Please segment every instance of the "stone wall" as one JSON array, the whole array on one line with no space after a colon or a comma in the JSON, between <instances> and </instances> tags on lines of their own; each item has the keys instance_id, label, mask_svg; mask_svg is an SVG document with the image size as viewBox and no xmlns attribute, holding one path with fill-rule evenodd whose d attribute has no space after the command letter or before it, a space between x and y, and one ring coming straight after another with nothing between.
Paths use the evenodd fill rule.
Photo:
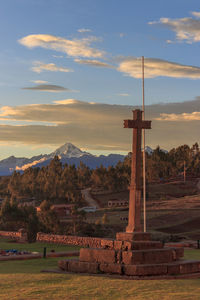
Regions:
<instances>
[{"instance_id":1,"label":"stone wall","mask_svg":"<svg viewBox=\"0 0 200 300\"><path fill-rule=\"evenodd\" d=\"M37 235L37 241L42 242L55 243L59 244L74 245L86 247L97 248L101 248L101 244L102 238L88 237L71 236L61 235L47 234L39 232Z\"/></svg>"},{"instance_id":2,"label":"stone wall","mask_svg":"<svg viewBox=\"0 0 200 300\"><path fill-rule=\"evenodd\" d=\"M68 245L73 245L86 247L95 248L101 248L102 246L102 241L104 241L105 240L101 238L72 236L63 235L47 234L40 232L37 233L37 239L35 239L39 242L43 242L59 244ZM27 234L23 229L19 229L21 230L15 232L7 231L0 231L0 237L11 238L9 239L14 239L21 242L26 242L27 240Z\"/></svg>"},{"instance_id":3,"label":"stone wall","mask_svg":"<svg viewBox=\"0 0 200 300\"><path fill-rule=\"evenodd\" d=\"M27 234L24 229L20 229L20 230L15 232L13 231L14 232L10 231L0 231L0 237L3 237L17 240L21 242L26 242L27 240Z\"/></svg>"}]
</instances>

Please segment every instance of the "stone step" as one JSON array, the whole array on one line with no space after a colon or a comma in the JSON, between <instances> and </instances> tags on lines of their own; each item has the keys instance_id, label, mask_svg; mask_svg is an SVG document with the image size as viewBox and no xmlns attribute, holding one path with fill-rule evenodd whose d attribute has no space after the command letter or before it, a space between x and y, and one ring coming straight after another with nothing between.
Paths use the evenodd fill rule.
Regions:
<instances>
[{"instance_id":1,"label":"stone step","mask_svg":"<svg viewBox=\"0 0 200 300\"><path fill-rule=\"evenodd\" d=\"M102 239L100 244L101 248L106 249L125 250L125 251L130 250L134 250L151 249L159 249L163 248L164 244L158 241L126 241L114 240Z\"/></svg>"},{"instance_id":2,"label":"stone step","mask_svg":"<svg viewBox=\"0 0 200 300\"><path fill-rule=\"evenodd\" d=\"M130 232L132 233L126 232L120 232L116 233L116 240L121 241L150 241L151 239L151 235L150 233L142 232Z\"/></svg>"},{"instance_id":3,"label":"stone step","mask_svg":"<svg viewBox=\"0 0 200 300\"><path fill-rule=\"evenodd\" d=\"M158 241L114 241L114 249L117 250L125 250L123 251L132 250L137 250L154 249L159 249L163 248L164 244Z\"/></svg>"},{"instance_id":4,"label":"stone step","mask_svg":"<svg viewBox=\"0 0 200 300\"><path fill-rule=\"evenodd\" d=\"M117 253L115 250L99 249L85 248L81 248L80 251L80 255L79 257L80 261L85 262L90 262L107 263L116 263L117 261Z\"/></svg>"},{"instance_id":5,"label":"stone step","mask_svg":"<svg viewBox=\"0 0 200 300\"><path fill-rule=\"evenodd\" d=\"M139 265L125 265L123 266L123 270L125 275L134 276L142 276L163 275L169 275L188 274L200 272L200 262L198 261L179 261L181 262L176 262L169 264L159 264Z\"/></svg>"},{"instance_id":6,"label":"stone step","mask_svg":"<svg viewBox=\"0 0 200 300\"><path fill-rule=\"evenodd\" d=\"M81 262L78 260L72 259L74 260L62 260L58 262L58 265L60 269L68 272L80 273L84 273L95 274L99 273L99 264L97 263Z\"/></svg>"},{"instance_id":7,"label":"stone step","mask_svg":"<svg viewBox=\"0 0 200 300\"><path fill-rule=\"evenodd\" d=\"M82 273L99 274L97 273L114 274L130 276L152 276L159 275L157 276L166 275L182 275L196 273L200 273L200 261L180 261L171 263L159 264L129 265L109 263L97 263L81 262L78 260L62 260L58 262L59 269L69 272Z\"/></svg>"},{"instance_id":8,"label":"stone step","mask_svg":"<svg viewBox=\"0 0 200 300\"><path fill-rule=\"evenodd\" d=\"M172 262L178 260L183 256L184 252L184 248L166 248L158 249L136 250L131 250L127 251L104 249L82 248L80 251L80 258L79 256L80 261L85 262L109 263L121 263L130 265L133 264L154 264Z\"/></svg>"},{"instance_id":9,"label":"stone step","mask_svg":"<svg viewBox=\"0 0 200 300\"><path fill-rule=\"evenodd\" d=\"M141 250L121 251L121 261L122 263L131 265L132 264L152 264L167 263L175 261L180 259L184 254L184 249L182 248L163 248L161 249L155 249Z\"/></svg>"}]
</instances>

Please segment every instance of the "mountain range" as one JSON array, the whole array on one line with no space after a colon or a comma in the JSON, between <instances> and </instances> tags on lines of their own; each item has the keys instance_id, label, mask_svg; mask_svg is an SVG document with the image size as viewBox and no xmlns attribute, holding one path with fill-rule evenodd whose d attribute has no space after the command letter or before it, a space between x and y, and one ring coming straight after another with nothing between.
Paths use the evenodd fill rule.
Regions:
<instances>
[{"instance_id":1,"label":"mountain range","mask_svg":"<svg viewBox=\"0 0 200 300\"><path fill-rule=\"evenodd\" d=\"M102 155L98 156L93 155L87 152L82 151L71 143L66 143L57 149L53 152L49 154L40 155L29 158L22 157L18 158L14 156L9 157L0 161L0 176L7 176L12 174L14 170L22 172L29 167L40 167L48 165L53 158L57 155L60 159L63 164L65 163L79 165L81 160L85 165L91 168L95 168L101 165L105 167L111 166L115 166L118 162L123 160L125 156L118 154L111 154L107 156Z\"/></svg>"},{"instance_id":2,"label":"mountain range","mask_svg":"<svg viewBox=\"0 0 200 300\"><path fill-rule=\"evenodd\" d=\"M49 154L40 155L29 158L22 157L18 158L14 156L9 157L0 161L0 176L8 176L12 174L14 170L22 172L29 167L40 167L48 165L52 159L56 156L58 156L63 164L67 163L70 164L75 164L75 167L79 165L81 160L85 165L93 169L102 165L105 167L111 166L115 166L119 161L123 161L125 157L124 155L116 154L110 154L107 156L103 155L97 156L91 154L83 151L70 143L66 143L60 147L53 152ZM151 156L154 150L147 146L146 146L145 151ZM161 150L165 152L167 150Z\"/></svg>"}]
</instances>

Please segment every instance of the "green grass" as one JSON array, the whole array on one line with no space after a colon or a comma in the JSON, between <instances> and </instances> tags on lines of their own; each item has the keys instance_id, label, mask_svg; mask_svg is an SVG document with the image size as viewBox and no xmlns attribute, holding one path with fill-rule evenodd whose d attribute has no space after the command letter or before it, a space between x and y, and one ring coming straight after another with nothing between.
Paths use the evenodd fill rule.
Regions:
<instances>
[{"instance_id":1,"label":"green grass","mask_svg":"<svg viewBox=\"0 0 200 300\"><path fill-rule=\"evenodd\" d=\"M62 257L60 258L56 258L36 259L19 261L0 261L0 274L36 274L40 273L41 270L48 269L56 269L58 260L64 259L66 259Z\"/></svg>"},{"instance_id":2,"label":"green grass","mask_svg":"<svg viewBox=\"0 0 200 300\"><path fill-rule=\"evenodd\" d=\"M78 250L81 248L77 246L60 245L40 242L32 243L20 243L12 242L11 240L0 238L0 249L6 250L9 249L14 249L23 251L38 252L43 253L43 250L45 246L47 248L47 252L50 252L51 250L55 250L55 252L61 252Z\"/></svg>"},{"instance_id":3,"label":"green grass","mask_svg":"<svg viewBox=\"0 0 200 300\"><path fill-rule=\"evenodd\" d=\"M127 298L137 300L200 300L200 279L186 280L145 280L137 281L91 276L72 274L39 273L43 269L53 269L57 267L57 262L60 258L50 258L48 259L40 259L21 261L12 261L0 262L0 300L15 299L21 300L38 299L68 299L76 300L93 299L103 300L112 299L118 299L122 300ZM185 250L185 259L196 259L200 260L200 250Z\"/></svg>"},{"instance_id":4,"label":"green grass","mask_svg":"<svg viewBox=\"0 0 200 300\"><path fill-rule=\"evenodd\" d=\"M200 262L200 249L185 249L184 252L184 259L189 260L199 260Z\"/></svg>"}]
</instances>

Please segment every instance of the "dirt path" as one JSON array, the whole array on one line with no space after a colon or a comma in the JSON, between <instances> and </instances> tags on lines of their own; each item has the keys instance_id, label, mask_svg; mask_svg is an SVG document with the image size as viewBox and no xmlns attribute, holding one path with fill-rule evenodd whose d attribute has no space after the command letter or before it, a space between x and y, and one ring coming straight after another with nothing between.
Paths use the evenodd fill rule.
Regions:
<instances>
[{"instance_id":1,"label":"dirt path","mask_svg":"<svg viewBox=\"0 0 200 300\"><path fill-rule=\"evenodd\" d=\"M100 207L98 203L97 203L95 199L93 199L90 193L91 188L88 188L81 191L83 197L88 204L88 205L92 207L96 207L98 210Z\"/></svg>"}]
</instances>

